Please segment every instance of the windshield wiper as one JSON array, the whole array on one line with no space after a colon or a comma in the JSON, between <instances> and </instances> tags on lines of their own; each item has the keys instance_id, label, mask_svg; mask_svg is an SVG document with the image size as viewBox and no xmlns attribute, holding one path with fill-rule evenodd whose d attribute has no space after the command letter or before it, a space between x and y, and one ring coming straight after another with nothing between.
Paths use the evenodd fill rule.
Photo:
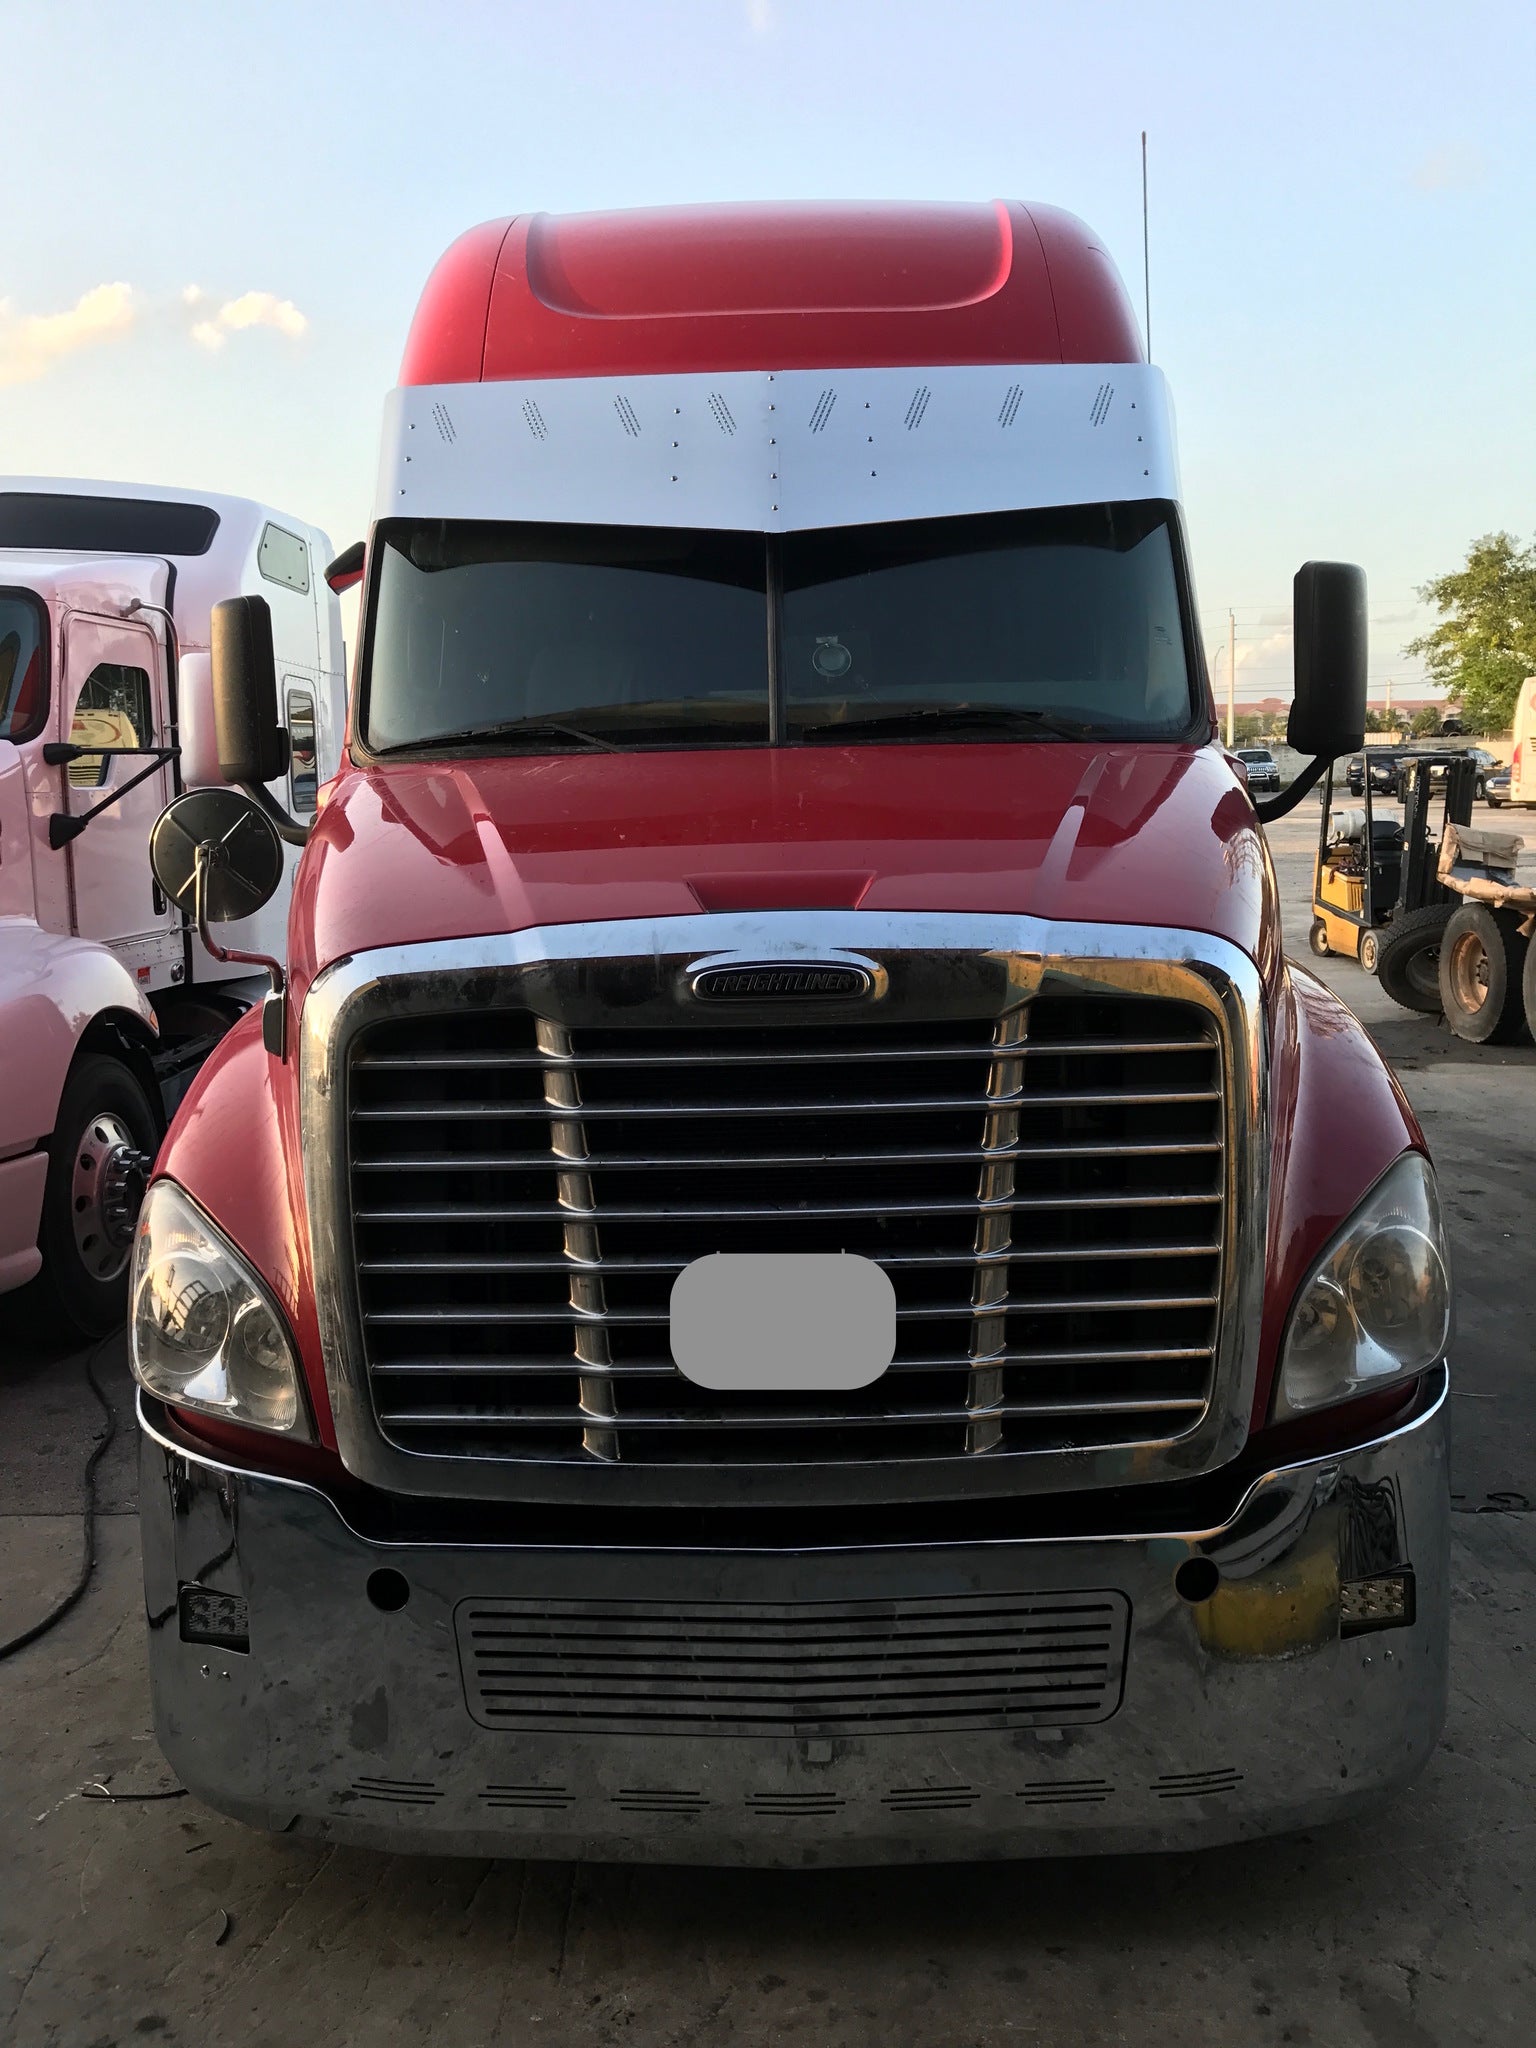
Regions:
<instances>
[{"instance_id":1,"label":"windshield wiper","mask_svg":"<svg viewBox=\"0 0 1536 2048\"><path fill-rule=\"evenodd\" d=\"M872 716L820 722L798 728L798 737L836 736L845 737L875 733L890 735L929 727L968 730L994 730L1004 734L1041 733L1072 740L1109 737L1105 728L1072 720L1052 712L1023 707L959 704L916 707Z\"/></svg>"},{"instance_id":2,"label":"windshield wiper","mask_svg":"<svg viewBox=\"0 0 1536 2048\"><path fill-rule=\"evenodd\" d=\"M583 745L606 751L623 751L614 742L563 721L543 718L525 718L488 725L477 726L443 734L436 734L375 750L378 754L387 755L503 739L526 733L556 733Z\"/></svg>"}]
</instances>

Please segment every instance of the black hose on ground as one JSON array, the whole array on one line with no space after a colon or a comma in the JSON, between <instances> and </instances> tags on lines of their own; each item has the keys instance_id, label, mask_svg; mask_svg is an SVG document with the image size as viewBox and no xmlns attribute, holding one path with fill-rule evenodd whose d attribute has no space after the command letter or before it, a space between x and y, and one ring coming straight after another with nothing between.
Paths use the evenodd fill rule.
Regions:
<instances>
[{"instance_id":1,"label":"black hose on ground","mask_svg":"<svg viewBox=\"0 0 1536 2048\"><path fill-rule=\"evenodd\" d=\"M49 1633L80 1601L89 1587L95 1566L96 1474L100 1463L116 1437L117 1415L97 1376L97 1364L108 1346L123 1333L115 1330L99 1341L88 1354L85 1369L87 1381L106 1419L106 1427L97 1440L84 1466L82 1517L83 1554L79 1574L71 1590L35 1624L0 1645L0 1662Z\"/></svg>"}]
</instances>

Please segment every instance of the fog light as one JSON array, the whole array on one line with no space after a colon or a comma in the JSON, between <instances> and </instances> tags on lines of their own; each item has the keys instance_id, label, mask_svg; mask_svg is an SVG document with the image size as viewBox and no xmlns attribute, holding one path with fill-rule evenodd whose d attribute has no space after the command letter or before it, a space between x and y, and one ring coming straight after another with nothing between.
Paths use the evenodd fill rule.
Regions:
<instances>
[{"instance_id":1,"label":"fog light","mask_svg":"<svg viewBox=\"0 0 1536 2048\"><path fill-rule=\"evenodd\" d=\"M185 1584L180 1591L180 1633L182 1641L214 1645L230 1651L249 1652L248 1605L243 1597L211 1591Z\"/></svg>"},{"instance_id":2,"label":"fog light","mask_svg":"<svg viewBox=\"0 0 1536 2048\"><path fill-rule=\"evenodd\" d=\"M1410 1571L1342 1583L1340 1590L1341 1635L1347 1637L1373 1631L1412 1625L1415 1617L1414 1578Z\"/></svg>"}]
</instances>

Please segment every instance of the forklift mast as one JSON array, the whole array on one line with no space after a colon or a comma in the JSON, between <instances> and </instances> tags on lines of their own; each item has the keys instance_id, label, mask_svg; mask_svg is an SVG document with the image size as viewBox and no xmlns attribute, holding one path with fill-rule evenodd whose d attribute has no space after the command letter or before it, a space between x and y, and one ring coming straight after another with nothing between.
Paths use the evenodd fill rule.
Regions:
<instances>
[{"instance_id":1,"label":"forklift mast","mask_svg":"<svg viewBox=\"0 0 1536 2048\"><path fill-rule=\"evenodd\" d=\"M1425 759L1412 763L1403 804L1403 833L1400 884L1392 915L1396 916L1442 903L1454 904L1460 901L1437 877L1438 841L1429 839L1432 761ZM1470 756L1460 756L1444 763L1444 822L1470 825L1478 766Z\"/></svg>"}]
</instances>

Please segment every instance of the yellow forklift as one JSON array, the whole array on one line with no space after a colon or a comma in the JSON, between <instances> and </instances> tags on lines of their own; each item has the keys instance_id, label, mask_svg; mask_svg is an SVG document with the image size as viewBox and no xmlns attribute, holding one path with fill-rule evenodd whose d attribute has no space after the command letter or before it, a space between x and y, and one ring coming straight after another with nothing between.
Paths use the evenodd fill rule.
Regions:
<instances>
[{"instance_id":1,"label":"yellow forklift","mask_svg":"<svg viewBox=\"0 0 1536 2048\"><path fill-rule=\"evenodd\" d=\"M1313 889L1313 920L1308 940L1315 955L1354 957L1400 1005L1429 1014L1441 1012L1438 964L1440 937L1460 898L1438 880L1439 839L1429 837L1432 769L1443 769L1442 835L1445 822L1470 825L1478 765L1464 750L1416 756L1406 765L1402 818L1375 816L1369 775L1364 778L1363 806L1334 808L1331 775L1325 776Z\"/></svg>"}]
</instances>

